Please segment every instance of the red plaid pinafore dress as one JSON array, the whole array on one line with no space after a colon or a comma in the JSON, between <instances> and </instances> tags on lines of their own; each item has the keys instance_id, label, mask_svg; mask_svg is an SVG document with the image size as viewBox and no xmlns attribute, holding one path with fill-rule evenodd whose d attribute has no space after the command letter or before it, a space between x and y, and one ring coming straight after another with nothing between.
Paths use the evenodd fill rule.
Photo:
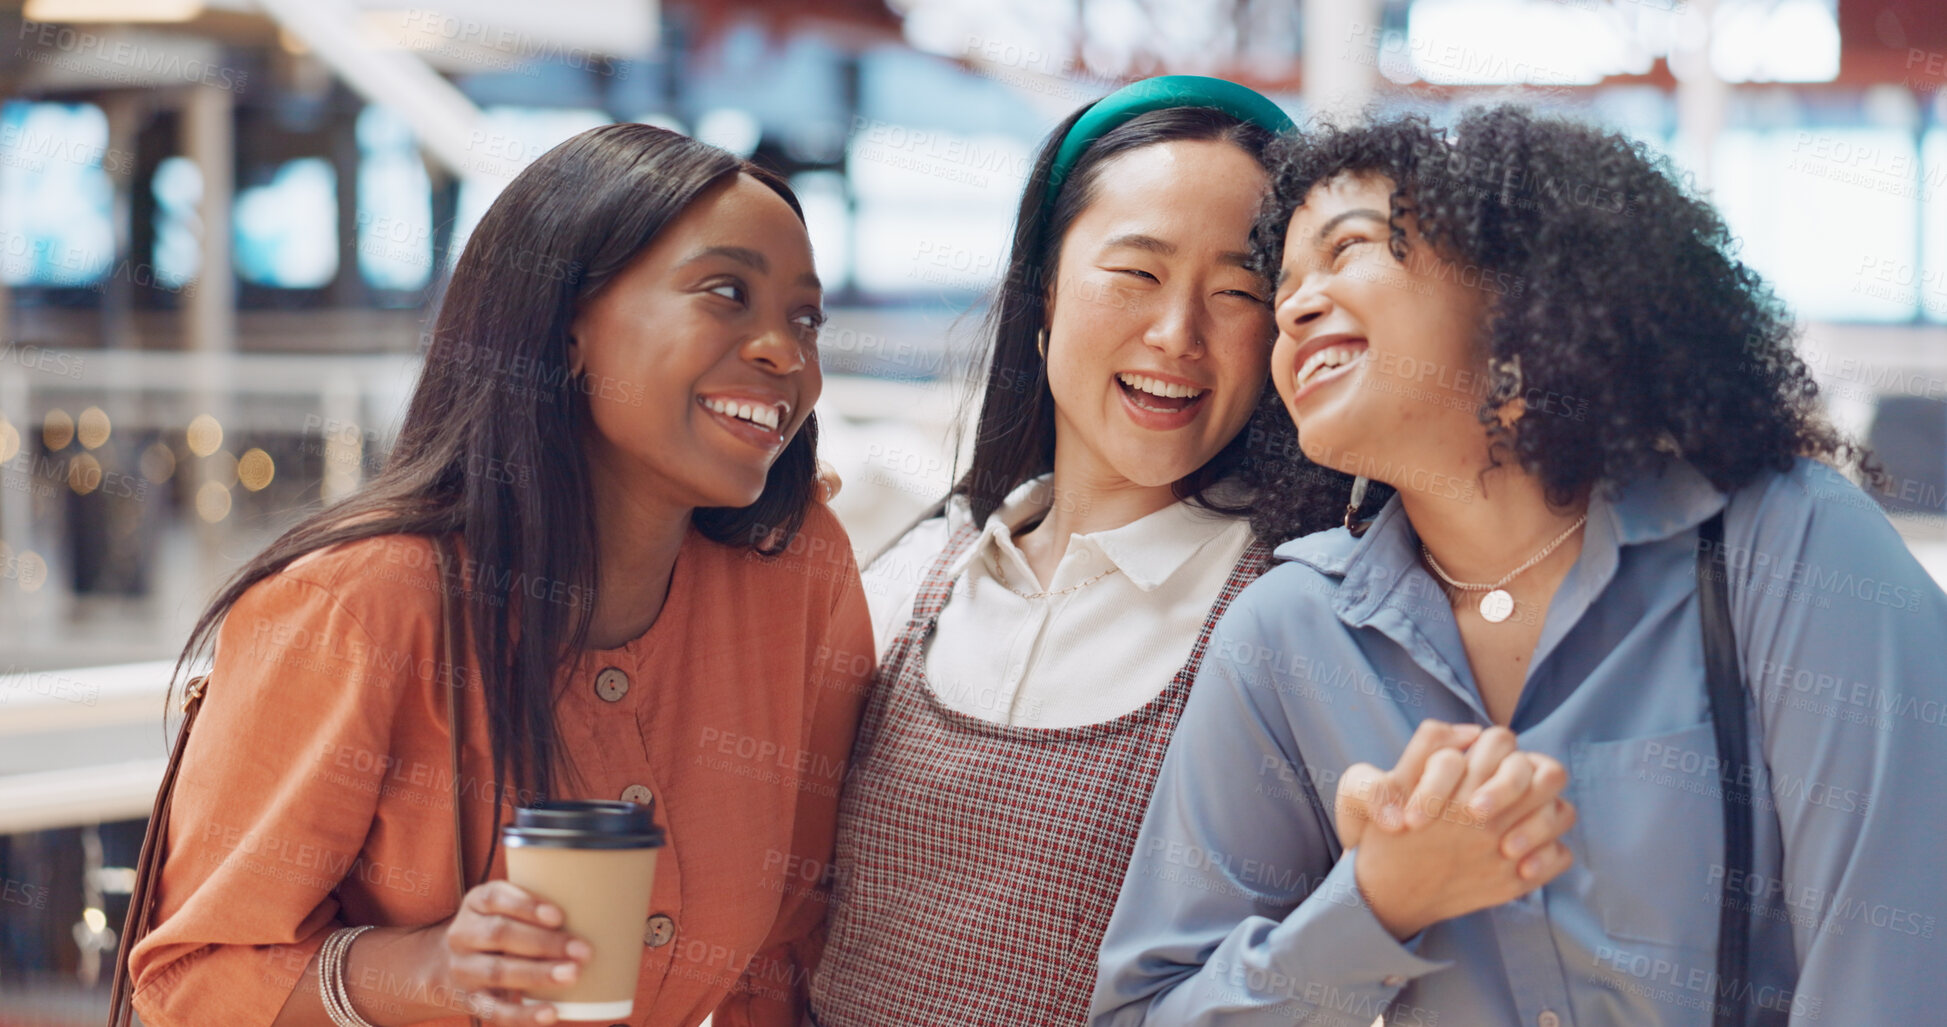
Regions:
<instances>
[{"instance_id":1,"label":"red plaid pinafore dress","mask_svg":"<svg viewBox=\"0 0 1947 1027\"><path fill-rule=\"evenodd\" d=\"M1255 540L1238 561L1209 612L1188 659L1161 693L1141 708L1109 721L1069 728L1030 728L993 723L948 708L939 701L924 676L925 649L955 583L946 570L979 535L971 524L955 533L922 582L910 620L884 658L858 734L840 808L827 942L811 990L813 1021L823 1027L1083 1024L1094 988L1098 948L1114 906L1161 762L1216 622L1237 594L1269 565L1270 549Z\"/></svg>"}]
</instances>

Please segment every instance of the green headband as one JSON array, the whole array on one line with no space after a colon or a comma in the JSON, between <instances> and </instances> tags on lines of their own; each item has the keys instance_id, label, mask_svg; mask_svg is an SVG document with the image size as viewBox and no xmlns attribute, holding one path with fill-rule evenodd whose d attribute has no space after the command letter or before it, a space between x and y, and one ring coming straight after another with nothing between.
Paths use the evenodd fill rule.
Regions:
<instances>
[{"instance_id":1,"label":"green headband","mask_svg":"<svg viewBox=\"0 0 1947 1027\"><path fill-rule=\"evenodd\" d=\"M1141 114L1164 109L1184 107L1218 110L1277 134L1294 128L1292 121L1276 104L1252 89L1230 81L1206 76L1175 75L1155 77L1132 83L1097 101L1078 119L1065 136L1051 167L1047 203L1052 207L1067 176L1086 149L1105 134Z\"/></svg>"}]
</instances>

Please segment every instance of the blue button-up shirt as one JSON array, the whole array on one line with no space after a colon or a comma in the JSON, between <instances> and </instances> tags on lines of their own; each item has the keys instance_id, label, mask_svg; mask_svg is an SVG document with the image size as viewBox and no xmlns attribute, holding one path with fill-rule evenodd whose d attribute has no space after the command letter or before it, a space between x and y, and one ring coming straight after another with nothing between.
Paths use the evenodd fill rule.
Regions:
<instances>
[{"instance_id":1,"label":"blue button-up shirt","mask_svg":"<svg viewBox=\"0 0 1947 1027\"><path fill-rule=\"evenodd\" d=\"M1378 924L1354 885L1352 851L1335 863L1297 775L1310 775L1329 810L1339 772L1356 761L1391 767L1422 718L1489 724L1449 603L1418 561L1418 539L1396 498L1357 541L1341 528L1278 548L1280 563L1242 594L1219 625L1163 768L1102 952L1094 1024L1368 1024L1384 1012L1390 1025L1707 1025L1719 994L1788 1014L1792 1024L1947 1023L1947 815L1947 602L1869 497L1826 466L1803 460L1729 496L1725 533L1735 636L1749 693L1758 826L1752 874L1726 874L1717 754L1705 687L1695 569L1697 526L1728 502L1689 464L1671 460L1658 475L1591 502L1582 551L1552 599L1511 725L1524 749L1551 755L1568 766L1580 820L1566 837L1576 865L1526 898L1433 925L1402 945ZM1714 969L1720 902L1754 915L1754 969L1748 979L1719 981Z\"/></svg>"}]
</instances>

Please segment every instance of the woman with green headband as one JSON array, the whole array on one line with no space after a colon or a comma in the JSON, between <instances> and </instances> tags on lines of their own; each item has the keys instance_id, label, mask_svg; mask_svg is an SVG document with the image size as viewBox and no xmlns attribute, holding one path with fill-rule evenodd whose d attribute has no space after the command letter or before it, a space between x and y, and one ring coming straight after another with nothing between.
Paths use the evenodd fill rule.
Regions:
<instances>
[{"instance_id":1,"label":"woman with green headband","mask_svg":"<svg viewBox=\"0 0 1947 1027\"><path fill-rule=\"evenodd\" d=\"M1136 83L1070 116L1041 149L1021 203L1008 269L991 317L991 352L973 457L941 514L911 529L866 572L881 661L842 802L828 939L810 995L818 1024L1083 1023L1098 951L1156 774L1215 617L1266 564L1270 543L1337 523L1343 486L1326 483L1251 521L1238 472L1252 458L1287 460L1297 440L1267 383L1270 287L1249 263L1251 225L1267 183L1261 153L1291 122L1264 96L1223 80L1172 76Z\"/></svg>"}]
</instances>

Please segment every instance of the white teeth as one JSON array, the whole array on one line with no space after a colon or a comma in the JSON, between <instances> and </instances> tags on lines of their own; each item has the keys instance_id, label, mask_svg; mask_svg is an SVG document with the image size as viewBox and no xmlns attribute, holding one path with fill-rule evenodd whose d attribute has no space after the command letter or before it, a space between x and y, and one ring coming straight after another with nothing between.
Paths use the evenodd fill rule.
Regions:
<instances>
[{"instance_id":1,"label":"white teeth","mask_svg":"<svg viewBox=\"0 0 1947 1027\"><path fill-rule=\"evenodd\" d=\"M1365 345L1347 343L1327 346L1310 354L1301 366L1294 379L1294 387L1301 388L1311 379L1326 369L1350 364L1364 353Z\"/></svg>"},{"instance_id":2,"label":"white teeth","mask_svg":"<svg viewBox=\"0 0 1947 1027\"><path fill-rule=\"evenodd\" d=\"M1166 382L1139 374L1124 372L1118 374L1118 379L1130 388L1164 398L1193 398L1202 394L1205 390L1189 386Z\"/></svg>"},{"instance_id":3,"label":"white teeth","mask_svg":"<svg viewBox=\"0 0 1947 1027\"><path fill-rule=\"evenodd\" d=\"M702 402L708 409L747 421L773 431L778 430L779 425L788 412L788 405L782 403L762 405L718 399L706 399Z\"/></svg>"}]
</instances>

